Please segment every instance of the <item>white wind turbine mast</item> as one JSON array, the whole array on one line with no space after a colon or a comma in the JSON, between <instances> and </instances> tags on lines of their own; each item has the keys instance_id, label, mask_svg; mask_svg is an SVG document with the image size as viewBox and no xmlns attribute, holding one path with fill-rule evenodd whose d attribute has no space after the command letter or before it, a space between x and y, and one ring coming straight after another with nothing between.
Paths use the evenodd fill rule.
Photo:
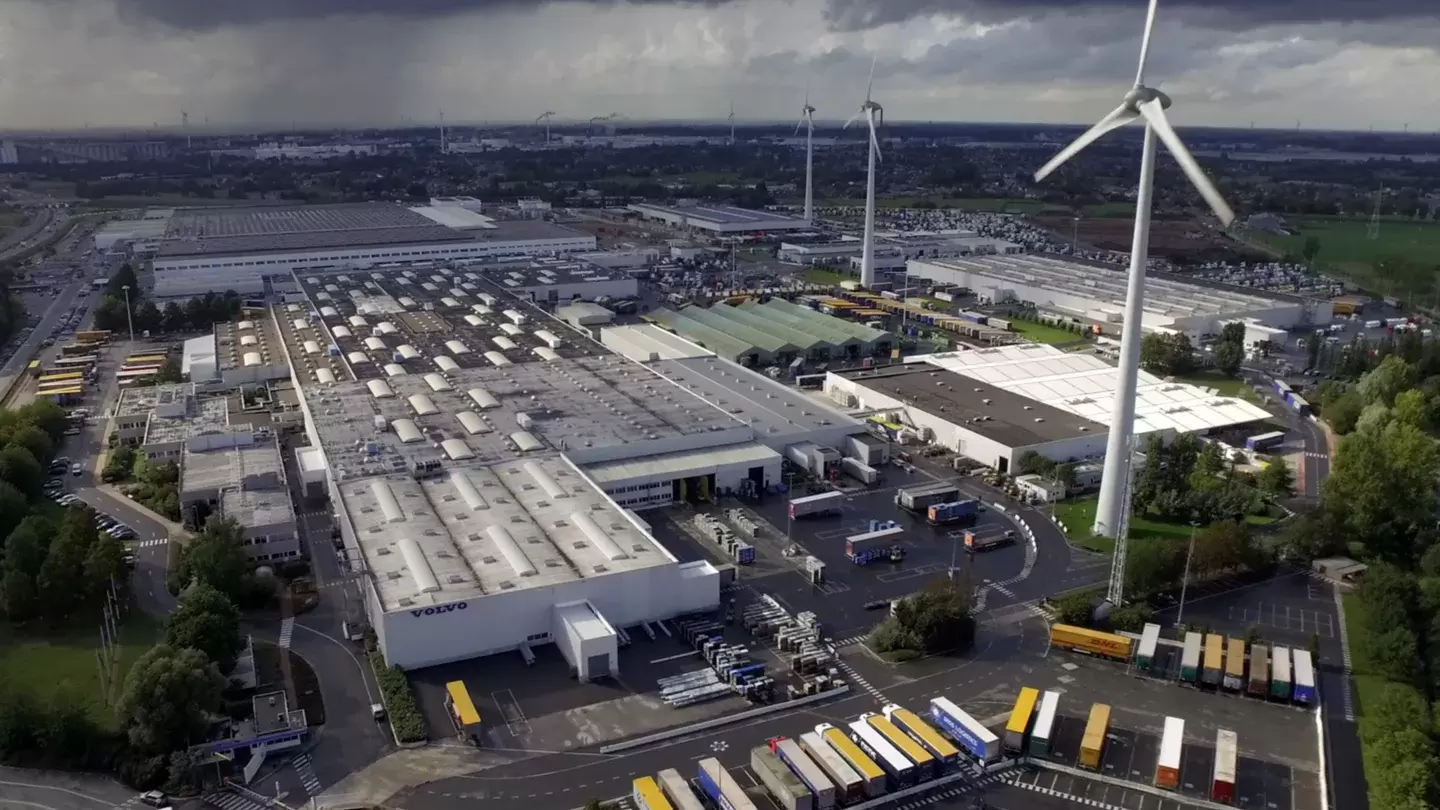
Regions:
<instances>
[{"instance_id":1,"label":"white wind turbine mast","mask_svg":"<svg viewBox=\"0 0 1440 810\"><path fill-rule=\"evenodd\" d=\"M807 131L806 146L805 192L804 205L804 217L807 222L813 222L813 138L814 126L813 115L816 110L808 101L808 81L800 120L796 127L795 134L799 134L801 128L805 127Z\"/></svg>"},{"instance_id":2,"label":"white wind turbine mast","mask_svg":"<svg viewBox=\"0 0 1440 810\"><path fill-rule=\"evenodd\" d=\"M534 122L538 125L541 120L545 120L545 141L547 145L551 142L551 138L550 121L556 113L552 111L547 111L539 115Z\"/></svg>"},{"instance_id":3,"label":"white wind turbine mast","mask_svg":"<svg viewBox=\"0 0 1440 810\"><path fill-rule=\"evenodd\" d=\"M734 101L732 96L730 103L729 113L727 119L729 123L730 130L729 139L729 145L732 146L736 143L735 132L735 120Z\"/></svg>"},{"instance_id":4,"label":"white wind turbine mast","mask_svg":"<svg viewBox=\"0 0 1440 810\"><path fill-rule=\"evenodd\" d=\"M1143 118L1145 129L1123 328L1120 365L1094 533L1119 540L1114 560L1121 577L1112 576L1110 600L1117 605L1122 598L1126 494L1129 484L1130 453L1129 442L1133 429L1141 337L1142 318L1157 140L1161 141L1190 181L1225 227L1235 220L1232 211L1173 129L1164 110L1172 106L1169 96L1144 84L1145 70L1155 22L1158 0L1150 0L1134 87L1125 95L1122 104L1044 165L1035 175L1037 182L1108 133Z\"/></svg>"},{"instance_id":5,"label":"white wind turbine mast","mask_svg":"<svg viewBox=\"0 0 1440 810\"><path fill-rule=\"evenodd\" d=\"M873 59L865 100L857 112L845 124L843 128L847 128L862 116L866 119L869 132L867 191L864 222L861 275L860 282L863 287L870 288L876 281L874 254L874 231L876 176L877 164L880 159L880 149L876 127L884 124L883 107L872 99L874 70L878 59L878 52Z\"/></svg>"}]
</instances>

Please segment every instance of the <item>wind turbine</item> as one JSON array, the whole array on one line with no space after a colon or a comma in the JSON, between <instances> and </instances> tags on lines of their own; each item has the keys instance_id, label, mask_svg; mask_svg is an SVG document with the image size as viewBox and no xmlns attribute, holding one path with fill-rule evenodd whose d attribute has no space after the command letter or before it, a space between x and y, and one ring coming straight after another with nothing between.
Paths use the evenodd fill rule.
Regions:
<instances>
[{"instance_id":1,"label":"wind turbine","mask_svg":"<svg viewBox=\"0 0 1440 810\"><path fill-rule=\"evenodd\" d=\"M1120 365L1105 458L1101 492L1093 532L1117 540L1109 598L1117 606L1123 596L1123 574L1131 450L1142 328L1144 289L1157 144L1158 138L1224 226L1230 225L1236 217L1169 123L1165 110L1172 105L1169 96L1144 84L1144 76L1159 0L1150 0L1135 82L1119 106L1043 166L1035 175L1037 182L1107 134L1143 117L1145 128L1123 328Z\"/></svg>"},{"instance_id":2,"label":"wind turbine","mask_svg":"<svg viewBox=\"0 0 1440 810\"><path fill-rule=\"evenodd\" d=\"M794 133L798 135L801 127L805 127L807 131L806 148L806 159L804 216L807 223L813 222L813 138L814 126L813 115L816 110L808 101L808 80L800 120Z\"/></svg>"},{"instance_id":3,"label":"wind turbine","mask_svg":"<svg viewBox=\"0 0 1440 810\"><path fill-rule=\"evenodd\" d=\"M552 111L546 111L535 119L535 123L538 125L541 120L545 120L545 132L546 136L545 140L548 146L551 140L550 133L550 120L556 113Z\"/></svg>"},{"instance_id":4,"label":"wind turbine","mask_svg":"<svg viewBox=\"0 0 1440 810\"><path fill-rule=\"evenodd\" d=\"M727 119L730 127L729 144L727 145L733 146L735 143L735 120L734 101L732 96L729 112Z\"/></svg>"},{"instance_id":5,"label":"wind turbine","mask_svg":"<svg viewBox=\"0 0 1440 810\"><path fill-rule=\"evenodd\" d=\"M878 52L873 59L865 100L857 112L847 121L842 129L849 128L861 115L865 118L869 131L869 145L866 204L865 208L861 273L860 284L869 289L876 281L874 254L875 194L877 164L880 159L880 148L876 128L884 122L883 107L872 99L874 69L878 60Z\"/></svg>"},{"instance_id":6,"label":"wind turbine","mask_svg":"<svg viewBox=\"0 0 1440 810\"><path fill-rule=\"evenodd\" d=\"M440 143L440 147L442 155L448 152L447 146L445 122L443 109L438 111Z\"/></svg>"},{"instance_id":7,"label":"wind turbine","mask_svg":"<svg viewBox=\"0 0 1440 810\"><path fill-rule=\"evenodd\" d=\"M192 144L191 136L189 130L189 119L188 112L181 109L182 129L186 137L186 147L187 149L191 148Z\"/></svg>"}]
</instances>

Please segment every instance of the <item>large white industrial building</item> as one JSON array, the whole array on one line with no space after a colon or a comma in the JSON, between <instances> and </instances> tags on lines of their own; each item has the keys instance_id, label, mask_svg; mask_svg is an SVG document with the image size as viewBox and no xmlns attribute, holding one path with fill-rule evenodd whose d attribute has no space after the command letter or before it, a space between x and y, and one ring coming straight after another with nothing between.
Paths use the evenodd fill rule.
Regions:
<instances>
[{"instance_id":1,"label":"large white industrial building","mask_svg":"<svg viewBox=\"0 0 1440 810\"><path fill-rule=\"evenodd\" d=\"M1089 265L1063 259L1030 255L1006 255L913 260L907 264L910 278L970 288L979 297L994 303L1031 302L1039 309L1090 322L1119 325L1123 321L1127 276L1123 269ZM1333 316L1331 302L1251 290L1151 273L1146 279L1146 296L1142 328L1171 330L1187 334L1194 340L1204 334L1218 334L1225 323L1232 321L1246 322L1257 329L1249 342L1274 336L1278 330L1329 323Z\"/></svg>"},{"instance_id":2,"label":"large white industrial building","mask_svg":"<svg viewBox=\"0 0 1440 810\"><path fill-rule=\"evenodd\" d=\"M788 444L807 442L836 446L865 428L855 419L652 326L621 327L605 344L624 353L614 354L535 308L496 278L441 267L430 290L398 270L307 276L296 281L315 316L290 318L296 301L274 311L295 375L312 447L300 452L303 482L329 491L348 557L365 573L361 581L367 612L388 663L415 668L555 642L581 679L614 673L615 629L717 606L725 572L708 562L679 563L635 512L714 492L766 487L781 481L781 453Z\"/></svg>"},{"instance_id":3,"label":"large white industrial building","mask_svg":"<svg viewBox=\"0 0 1440 810\"><path fill-rule=\"evenodd\" d=\"M1089 353L1067 353L1048 345L1025 344L912 357L903 368L826 374L825 391L838 404L858 412L878 413L886 420L917 431L958 452L1004 472L1012 471L1020 456L1031 450L1059 462L1103 456L1117 387L1118 368ZM1166 381L1142 371L1139 375L1134 434L1143 441L1155 433L1167 439L1183 433L1198 433L1265 420L1271 415L1261 407L1193 385Z\"/></svg>"},{"instance_id":4,"label":"large white industrial building","mask_svg":"<svg viewBox=\"0 0 1440 810\"><path fill-rule=\"evenodd\" d=\"M772 234L809 230L812 226L806 219L775 211L761 211L720 204L696 203L669 205L638 203L627 206L629 210L639 214L645 219L660 222L675 228L713 236L767 233Z\"/></svg>"}]
</instances>

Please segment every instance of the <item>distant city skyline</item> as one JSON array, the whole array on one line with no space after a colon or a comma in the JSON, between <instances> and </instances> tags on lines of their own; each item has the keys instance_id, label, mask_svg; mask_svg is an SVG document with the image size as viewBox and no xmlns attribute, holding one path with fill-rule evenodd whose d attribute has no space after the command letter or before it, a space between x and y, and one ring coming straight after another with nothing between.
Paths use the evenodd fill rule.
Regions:
<instances>
[{"instance_id":1,"label":"distant city skyline","mask_svg":"<svg viewBox=\"0 0 1440 810\"><path fill-rule=\"evenodd\" d=\"M514 0L46 0L9 0L0 30L0 126L6 129L179 128L183 109L197 131L205 119L224 128L389 125L437 120L440 108L452 122L529 121L547 109L556 111L556 123L619 111L630 119L723 121L732 95L739 122L797 119L806 80L819 120L841 121L859 104L872 55L879 55L875 87L890 120L1077 124L1093 120L1129 81L1142 0L711 0L707 2L518 2ZM1298 119L1309 129L1440 131L1440 4L1406 0L1249 0L1162 0L1153 71L1156 84L1184 103L1176 125L1291 128Z\"/></svg>"}]
</instances>

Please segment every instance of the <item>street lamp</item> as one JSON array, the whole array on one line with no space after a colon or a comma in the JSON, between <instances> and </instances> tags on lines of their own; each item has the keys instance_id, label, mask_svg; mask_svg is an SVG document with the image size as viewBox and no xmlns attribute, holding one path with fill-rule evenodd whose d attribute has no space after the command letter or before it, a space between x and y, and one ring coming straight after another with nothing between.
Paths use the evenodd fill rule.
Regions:
<instances>
[{"instance_id":1,"label":"street lamp","mask_svg":"<svg viewBox=\"0 0 1440 810\"><path fill-rule=\"evenodd\" d=\"M127 314L127 323L129 331L129 338L131 343L134 343L133 317L132 317L129 293L130 285L121 285L124 292Z\"/></svg>"},{"instance_id":2,"label":"street lamp","mask_svg":"<svg viewBox=\"0 0 1440 810\"><path fill-rule=\"evenodd\" d=\"M1188 575L1194 550L1196 534L1200 522L1192 520L1190 524L1192 528L1190 535L1186 560L1182 577L1182 588L1175 623L1177 627L1182 624L1184 603L1188 586Z\"/></svg>"}]
</instances>

